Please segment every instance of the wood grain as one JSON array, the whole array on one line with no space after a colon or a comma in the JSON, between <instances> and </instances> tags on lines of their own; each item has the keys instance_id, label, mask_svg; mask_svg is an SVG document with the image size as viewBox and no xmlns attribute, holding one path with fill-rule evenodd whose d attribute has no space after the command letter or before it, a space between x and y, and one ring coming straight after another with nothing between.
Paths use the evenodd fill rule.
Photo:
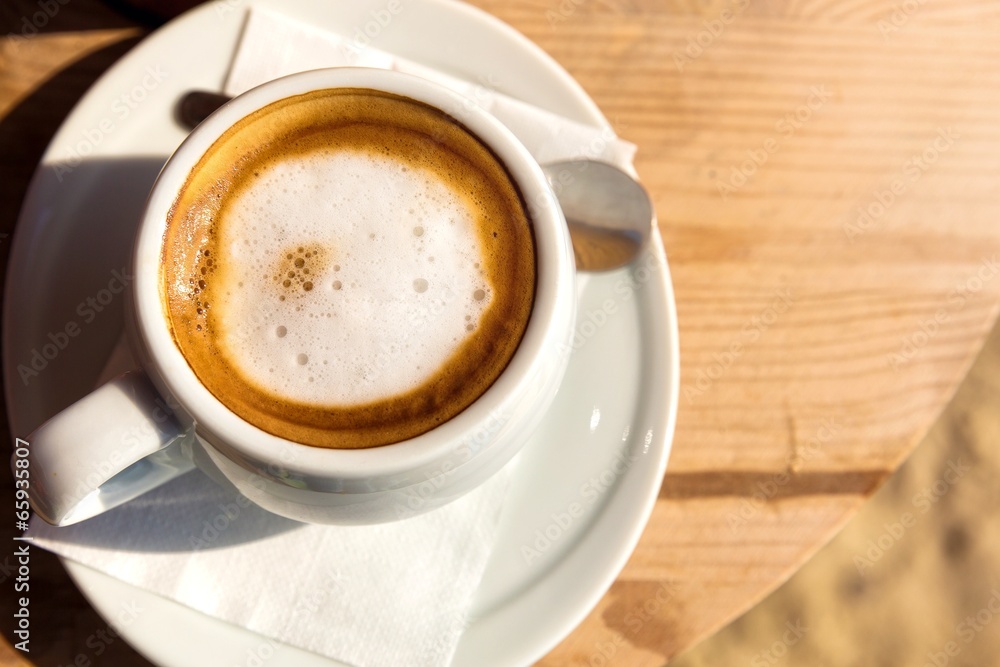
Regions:
<instances>
[{"instance_id":1,"label":"wood grain","mask_svg":"<svg viewBox=\"0 0 1000 667\"><path fill-rule=\"evenodd\" d=\"M475 0L475 4L515 26L564 65L591 94L622 136L639 144L637 170L654 198L677 295L681 334L682 390L678 428L668 474L649 525L625 570L589 618L539 664L658 666L743 612L786 579L839 529L914 447L947 403L1000 311L1000 115L999 5L989 2L870 0ZM0 50L0 95L5 115L31 87L110 38L92 25L74 38L54 35L29 59L10 57L8 39ZM30 165L4 163L1 178L23 178ZM77 14L96 11L94 0L75 0Z\"/></svg>"},{"instance_id":2,"label":"wood grain","mask_svg":"<svg viewBox=\"0 0 1000 667\"><path fill-rule=\"evenodd\" d=\"M621 135L639 144L637 170L654 196L677 295L681 333L682 397L674 451L657 507L635 555L600 605L574 633L541 662L545 665L659 665L744 611L784 580L833 535L912 449L946 404L997 316L1000 293L997 181L1000 171L1000 135L996 111L1000 50L992 34L999 10L989 3L922 2L915 12L893 22L894 1L776 2L716 4L642 1L613 3L592 1L563 17L556 2L476 3L518 27L567 67L599 104ZM726 6L734 16L716 36Z\"/></svg>"}]
</instances>

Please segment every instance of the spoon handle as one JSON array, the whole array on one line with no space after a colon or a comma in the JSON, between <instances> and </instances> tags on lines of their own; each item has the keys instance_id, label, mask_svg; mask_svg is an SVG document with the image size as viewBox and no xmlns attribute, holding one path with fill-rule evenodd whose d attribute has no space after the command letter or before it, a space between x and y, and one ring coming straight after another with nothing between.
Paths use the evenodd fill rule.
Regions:
<instances>
[{"instance_id":1,"label":"spoon handle","mask_svg":"<svg viewBox=\"0 0 1000 667\"><path fill-rule=\"evenodd\" d=\"M192 130L216 110L233 98L226 95L212 92L195 90L187 93L179 100L176 110L177 120L189 130Z\"/></svg>"}]
</instances>

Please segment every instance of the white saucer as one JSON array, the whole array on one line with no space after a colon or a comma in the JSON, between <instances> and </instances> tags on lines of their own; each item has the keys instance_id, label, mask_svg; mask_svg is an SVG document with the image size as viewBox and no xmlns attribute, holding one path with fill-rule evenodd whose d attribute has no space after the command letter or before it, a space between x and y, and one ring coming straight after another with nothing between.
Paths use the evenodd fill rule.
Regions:
<instances>
[{"instance_id":1,"label":"white saucer","mask_svg":"<svg viewBox=\"0 0 1000 667\"><path fill-rule=\"evenodd\" d=\"M635 546L654 505L667 462L676 416L679 373L676 314L669 274L658 232L652 245L630 270L580 276L579 342L562 389L542 430L525 448L505 509L497 545L473 605L474 621L461 640L454 666L527 665L547 653L588 614L617 576ZM89 391L122 332L122 299L100 304L102 290L126 262L136 221L160 166L186 134L172 118L175 101L189 89L221 89L248 5L264 5L311 24L350 35L385 4L380 0L331 3L327 0L221 0L201 6L153 34L109 70L78 104L54 138L31 185L17 227L9 268L3 327L6 397L13 433L22 438L45 419ZM601 126L608 123L576 82L540 49L503 23L467 5L441 0L405 0L402 11L377 37L377 47L499 90L579 121ZM98 612L113 620L124 601L135 600L145 611L121 633L153 662L167 666L243 664L266 644L261 636L215 619L72 562L63 563ZM81 329L26 385L18 371L72 322ZM268 667L330 667L340 663L282 645L267 660ZM71 171L55 165L74 152L86 157Z\"/></svg>"}]
</instances>

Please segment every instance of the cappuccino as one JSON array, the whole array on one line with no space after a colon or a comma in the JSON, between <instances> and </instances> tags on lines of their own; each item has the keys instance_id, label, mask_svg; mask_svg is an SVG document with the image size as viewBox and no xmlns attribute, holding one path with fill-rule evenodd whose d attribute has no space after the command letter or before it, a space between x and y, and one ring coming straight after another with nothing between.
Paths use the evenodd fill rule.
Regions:
<instances>
[{"instance_id":1,"label":"cappuccino","mask_svg":"<svg viewBox=\"0 0 1000 667\"><path fill-rule=\"evenodd\" d=\"M175 342L201 383L231 411L263 430L290 440L319 447L364 448L396 443L428 431L464 410L493 384L513 357L529 321L535 290L535 251L530 220L521 194L503 162L461 123L438 109L404 97L371 89L325 89L278 101L244 118L222 135L193 168L170 211L162 248L161 296Z\"/></svg>"}]
</instances>

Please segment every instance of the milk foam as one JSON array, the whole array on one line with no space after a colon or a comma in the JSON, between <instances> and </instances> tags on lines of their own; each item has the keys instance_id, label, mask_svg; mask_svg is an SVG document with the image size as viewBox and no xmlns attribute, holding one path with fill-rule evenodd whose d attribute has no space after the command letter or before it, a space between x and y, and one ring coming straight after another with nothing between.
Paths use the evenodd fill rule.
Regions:
<instances>
[{"instance_id":1,"label":"milk foam","mask_svg":"<svg viewBox=\"0 0 1000 667\"><path fill-rule=\"evenodd\" d=\"M225 268L212 274L215 313L222 353L245 377L278 396L309 404L327 406L352 405L390 397L418 387L436 372L474 331L493 296L475 227L476 203L432 173L383 155L358 150L327 150L284 159L262 167L225 210L217 228L220 249L228 255Z\"/></svg>"}]
</instances>

